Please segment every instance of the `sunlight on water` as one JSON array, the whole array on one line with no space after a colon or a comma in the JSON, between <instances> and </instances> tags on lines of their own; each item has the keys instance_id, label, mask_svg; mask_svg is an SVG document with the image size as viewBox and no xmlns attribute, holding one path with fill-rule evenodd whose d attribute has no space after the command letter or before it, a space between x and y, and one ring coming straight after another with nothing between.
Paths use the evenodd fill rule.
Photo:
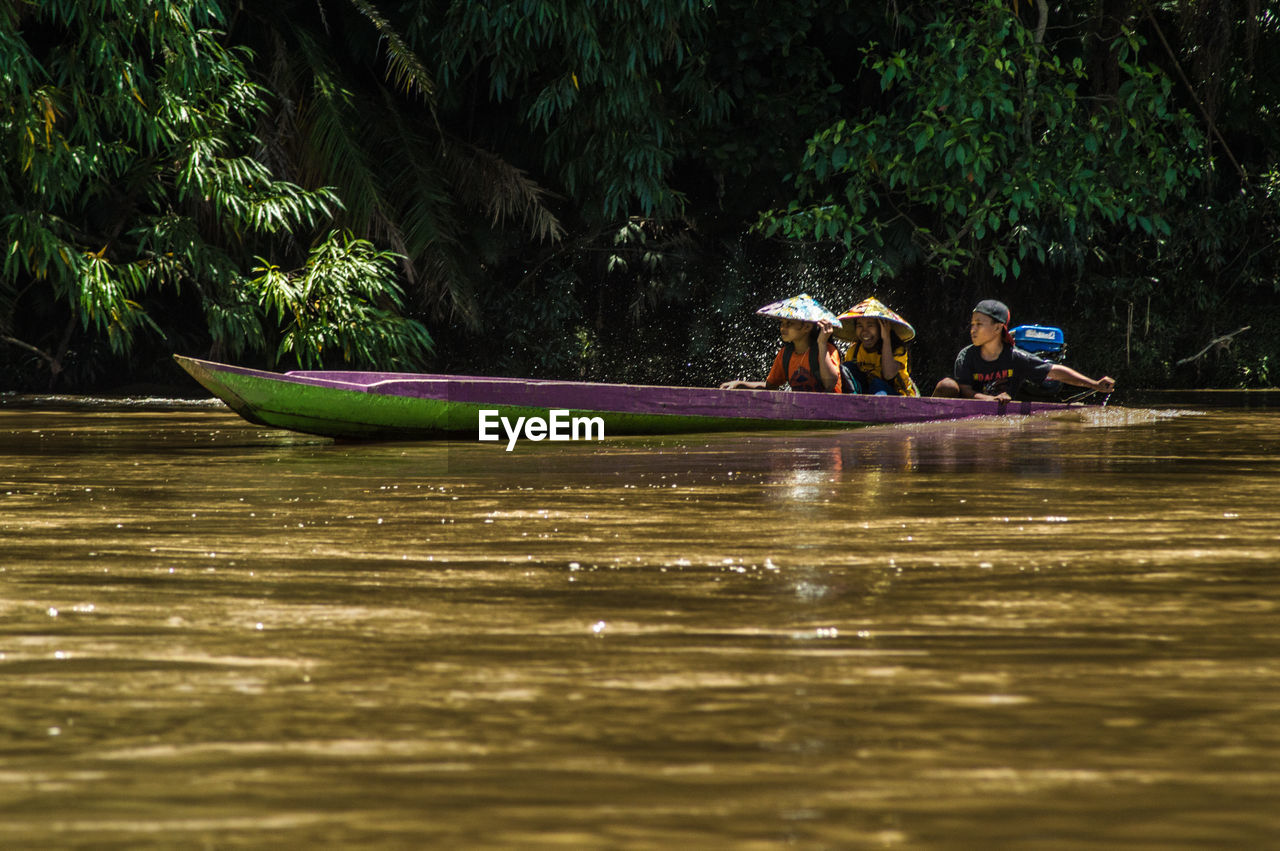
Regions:
<instances>
[{"instance_id":1,"label":"sunlight on water","mask_svg":"<svg viewBox=\"0 0 1280 851\"><path fill-rule=\"evenodd\" d=\"M379 846L548 847L1265 848L1280 828L1271 804L1280 775L1280 594L1274 581L1280 535L1280 432L1271 413L1088 409L1053 418L979 421L834 433L611 439L595 445L524 444L511 454L478 443L341 445L249 426L217 407L0 407L0 672L5 678L0 834L1 847Z\"/></svg>"}]
</instances>

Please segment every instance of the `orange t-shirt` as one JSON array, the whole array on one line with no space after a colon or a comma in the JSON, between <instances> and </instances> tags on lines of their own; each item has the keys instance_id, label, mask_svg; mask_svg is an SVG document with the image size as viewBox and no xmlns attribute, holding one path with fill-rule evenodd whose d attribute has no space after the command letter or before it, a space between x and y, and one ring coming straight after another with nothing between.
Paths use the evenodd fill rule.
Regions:
<instances>
[{"instance_id":1,"label":"orange t-shirt","mask_svg":"<svg viewBox=\"0 0 1280 851\"><path fill-rule=\"evenodd\" d=\"M812 375L810 370L811 358L807 349L802 355L792 351L789 364L783 364L783 358L786 347L781 348L776 356L766 380L766 384L778 386L788 383L793 391L828 392L843 393L840 380L840 356L839 351L834 344L828 343L825 356L836 377L835 387L830 391L823 384L821 375Z\"/></svg>"}]
</instances>

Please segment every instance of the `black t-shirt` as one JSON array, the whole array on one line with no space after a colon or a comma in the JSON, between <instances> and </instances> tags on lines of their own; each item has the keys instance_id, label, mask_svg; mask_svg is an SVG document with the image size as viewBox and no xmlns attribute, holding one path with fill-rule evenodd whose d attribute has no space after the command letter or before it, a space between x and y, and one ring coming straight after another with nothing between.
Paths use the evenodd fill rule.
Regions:
<instances>
[{"instance_id":1,"label":"black t-shirt","mask_svg":"<svg viewBox=\"0 0 1280 851\"><path fill-rule=\"evenodd\" d=\"M1053 364L1024 351L1005 344L1000 356L992 362L982 359L980 347L972 345L966 347L957 354L954 369L954 377L958 384L970 386L977 393L992 395L1007 392L1013 398L1026 380L1037 384L1046 380Z\"/></svg>"}]
</instances>

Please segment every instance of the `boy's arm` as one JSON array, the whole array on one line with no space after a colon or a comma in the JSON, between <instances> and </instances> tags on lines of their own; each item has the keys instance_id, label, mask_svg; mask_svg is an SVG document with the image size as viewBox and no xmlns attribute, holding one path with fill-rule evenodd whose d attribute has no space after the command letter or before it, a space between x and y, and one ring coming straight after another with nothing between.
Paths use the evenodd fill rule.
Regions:
<instances>
[{"instance_id":1,"label":"boy's arm","mask_svg":"<svg viewBox=\"0 0 1280 851\"><path fill-rule=\"evenodd\" d=\"M786 377L782 361L782 353L779 352L771 366L770 371L765 381L734 380L725 382L720 385L720 389L761 389L776 390L786 382Z\"/></svg>"},{"instance_id":2,"label":"boy's arm","mask_svg":"<svg viewBox=\"0 0 1280 851\"><path fill-rule=\"evenodd\" d=\"M1048 378L1055 380L1101 392L1110 392L1114 389L1115 381L1109 375L1095 381L1070 367L1062 364L1053 364L1048 373Z\"/></svg>"},{"instance_id":3,"label":"boy's arm","mask_svg":"<svg viewBox=\"0 0 1280 851\"><path fill-rule=\"evenodd\" d=\"M817 322L819 332L816 343L820 355L819 360L819 377L824 387L829 391L833 390L838 382L839 372L839 355L838 350L834 352L828 351L828 346L835 327L829 320L824 319Z\"/></svg>"},{"instance_id":4,"label":"boy's arm","mask_svg":"<svg viewBox=\"0 0 1280 851\"><path fill-rule=\"evenodd\" d=\"M882 377L887 381L892 382L898 374L900 366L894 356L892 341L892 326L887 320L879 319L879 325L881 336L881 369Z\"/></svg>"},{"instance_id":5,"label":"boy's arm","mask_svg":"<svg viewBox=\"0 0 1280 851\"><path fill-rule=\"evenodd\" d=\"M833 390L838 382L839 372L839 351L828 351L824 348L819 359L819 377L827 391Z\"/></svg>"},{"instance_id":6,"label":"boy's arm","mask_svg":"<svg viewBox=\"0 0 1280 851\"><path fill-rule=\"evenodd\" d=\"M960 385L961 395L962 398L971 398L980 400L995 401L1010 401L1011 397L1006 391L995 395L976 392L970 385Z\"/></svg>"}]
</instances>

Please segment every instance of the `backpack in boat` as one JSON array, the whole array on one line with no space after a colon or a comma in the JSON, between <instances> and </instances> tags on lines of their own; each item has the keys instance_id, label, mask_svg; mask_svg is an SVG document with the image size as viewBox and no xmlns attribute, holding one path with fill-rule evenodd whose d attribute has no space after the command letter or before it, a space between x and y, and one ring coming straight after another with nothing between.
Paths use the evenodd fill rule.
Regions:
<instances>
[{"instance_id":1,"label":"backpack in boat","mask_svg":"<svg viewBox=\"0 0 1280 851\"><path fill-rule=\"evenodd\" d=\"M842 358L839 362L840 378L842 392L858 394L863 392L861 383L845 361ZM809 364L811 374L821 382L819 361L819 356L816 345L809 345ZM783 364L789 378L789 365L791 356L795 353L794 343L788 342L782 346Z\"/></svg>"}]
</instances>

